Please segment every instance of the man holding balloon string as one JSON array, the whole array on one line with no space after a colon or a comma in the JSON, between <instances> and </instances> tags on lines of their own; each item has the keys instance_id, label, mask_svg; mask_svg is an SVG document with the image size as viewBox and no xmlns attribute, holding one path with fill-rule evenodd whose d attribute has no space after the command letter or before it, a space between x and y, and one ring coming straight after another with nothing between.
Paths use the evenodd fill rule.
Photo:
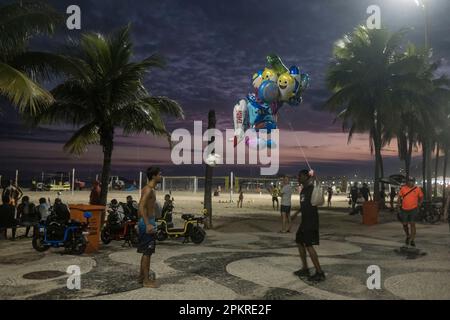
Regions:
<instances>
[{"instance_id":1,"label":"man holding balloon string","mask_svg":"<svg viewBox=\"0 0 450 320\"><path fill-rule=\"evenodd\" d=\"M235 135L234 142L236 146L244 140L246 130L251 129L257 131L264 129L269 135L271 130L277 129L277 115L281 107L285 104L295 107L301 105L303 92L309 87L310 79L309 75L295 66L288 69L277 55L268 55L267 60L267 67L253 75L252 81L254 92L247 95L246 99L241 100L234 108ZM325 281L325 275L321 268L317 254L313 246L319 244L319 235L317 207L311 205L311 198L314 187L312 177L315 175L313 171L302 170L299 174L299 184L303 186L301 194L301 209L294 214L292 220L302 211L302 222L297 233L296 237L303 268L293 273L300 277L307 277L311 281ZM260 138L255 141L244 141L249 147L264 148L276 148L271 140L265 141ZM316 273L311 276L307 267L306 254L307 250L316 269ZM303 152L304 160L309 164ZM292 228L292 222L288 229Z\"/></svg>"}]
</instances>

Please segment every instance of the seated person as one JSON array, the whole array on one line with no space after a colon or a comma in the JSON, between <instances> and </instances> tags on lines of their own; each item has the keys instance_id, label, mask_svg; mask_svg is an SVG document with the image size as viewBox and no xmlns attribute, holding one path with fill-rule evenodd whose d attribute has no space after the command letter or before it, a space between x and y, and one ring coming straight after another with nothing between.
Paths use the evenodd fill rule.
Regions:
<instances>
[{"instance_id":1,"label":"seated person","mask_svg":"<svg viewBox=\"0 0 450 320\"><path fill-rule=\"evenodd\" d=\"M137 220L138 216L138 203L135 201L133 199L131 195L130 195L125 199L127 200L125 204L122 204L125 216L131 220Z\"/></svg>"},{"instance_id":2,"label":"seated person","mask_svg":"<svg viewBox=\"0 0 450 320\"><path fill-rule=\"evenodd\" d=\"M26 227L26 230L25 237L28 237L31 227L36 226L39 222L39 217L36 211L35 206L34 204L30 202L30 200L28 196L24 196L22 199L21 203L18 205L17 210L17 219L19 220L21 225Z\"/></svg>"},{"instance_id":3,"label":"seated person","mask_svg":"<svg viewBox=\"0 0 450 320\"><path fill-rule=\"evenodd\" d=\"M12 230L12 236L11 240L15 240L15 238L17 222L15 218L15 208L14 206L10 204L10 198L8 195L4 195L3 197L2 195L2 205L0 205L0 235L3 235L5 240L6 240L7 236L7 229L11 228Z\"/></svg>"},{"instance_id":4,"label":"seated person","mask_svg":"<svg viewBox=\"0 0 450 320\"><path fill-rule=\"evenodd\" d=\"M172 214L174 207L173 203L174 199L168 194L166 194L164 199L165 201L162 210L161 217L167 222L169 227L173 226L172 215Z\"/></svg>"},{"instance_id":5,"label":"seated person","mask_svg":"<svg viewBox=\"0 0 450 320\"><path fill-rule=\"evenodd\" d=\"M44 221L45 222L50 214L50 207L45 198L40 198L39 201L39 205L36 209L38 212L39 217L40 221Z\"/></svg>"},{"instance_id":6,"label":"seated person","mask_svg":"<svg viewBox=\"0 0 450 320\"><path fill-rule=\"evenodd\" d=\"M69 209L66 204L64 204L60 198L56 198L54 203L53 210L54 213L56 217L56 221L64 225L69 223L70 219L70 213Z\"/></svg>"},{"instance_id":7,"label":"seated person","mask_svg":"<svg viewBox=\"0 0 450 320\"><path fill-rule=\"evenodd\" d=\"M116 199L113 199L109 205L108 214L108 222L112 224L121 224L124 220L125 216L123 206L120 205Z\"/></svg>"}]
</instances>

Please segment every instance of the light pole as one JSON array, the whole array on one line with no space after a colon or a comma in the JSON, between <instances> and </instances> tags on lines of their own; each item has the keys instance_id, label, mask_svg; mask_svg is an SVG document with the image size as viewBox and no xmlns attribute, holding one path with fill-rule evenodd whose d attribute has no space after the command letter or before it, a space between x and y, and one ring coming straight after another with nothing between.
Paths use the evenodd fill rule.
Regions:
<instances>
[{"instance_id":1,"label":"light pole","mask_svg":"<svg viewBox=\"0 0 450 320\"><path fill-rule=\"evenodd\" d=\"M426 146L422 146L425 150L423 161L423 173L424 177L423 186L425 190L425 199L430 202L432 198L432 175L431 171L432 153L432 145L433 143L430 138L426 138ZM430 42L430 21L429 12L430 0L414 0L417 6L422 8L424 13L425 33L425 48L427 55L427 59L430 55Z\"/></svg>"},{"instance_id":2,"label":"light pole","mask_svg":"<svg viewBox=\"0 0 450 320\"><path fill-rule=\"evenodd\" d=\"M415 0L416 5L424 10L425 30L425 47L427 51L430 47L430 26L429 9L429 5L430 1L428 0Z\"/></svg>"}]
</instances>

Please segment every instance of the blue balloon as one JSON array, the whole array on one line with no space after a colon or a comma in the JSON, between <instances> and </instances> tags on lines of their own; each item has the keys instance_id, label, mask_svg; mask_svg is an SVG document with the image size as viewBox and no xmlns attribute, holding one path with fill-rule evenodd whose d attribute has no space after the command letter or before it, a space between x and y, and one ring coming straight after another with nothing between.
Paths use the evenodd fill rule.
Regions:
<instances>
[{"instance_id":1,"label":"blue balloon","mask_svg":"<svg viewBox=\"0 0 450 320\"><path fill-rule=\"evenodd\" d=\"M289 71L290 71L290 74L293 75L299 75L300 73L299 68L295 66L292 66Z\"/></svg>"},{"instance_id":2,"label":"blue balloon","mask_svg":"<svg viewBox=\"0 0 450 320\"><path fill-rule=\"evenodd\" d=\"M279 96L279 91L277 83L276 83L272 81L265 80L261 85L258 91L258 97L263 101L266 103L270 104L278 100Z\"/></svg>"},{"instance_id":3,"label":"blue balloon","mask_svg":"<svg viewBox=\"0 0 450 320\"><path fill-rule=\"evenodd\" d=\"M309 88L310 84L310 79L311 81L309 74L307 73L302 73L301 76L301 85L303 89Z\"/></svg>"}]
</instances>

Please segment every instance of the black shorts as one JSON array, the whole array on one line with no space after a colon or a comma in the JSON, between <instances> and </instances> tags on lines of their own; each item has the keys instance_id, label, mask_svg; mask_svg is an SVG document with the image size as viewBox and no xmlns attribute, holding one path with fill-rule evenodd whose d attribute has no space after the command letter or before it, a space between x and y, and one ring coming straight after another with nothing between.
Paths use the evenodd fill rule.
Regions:
<instances>
[{"instance_id":1,"label":"black shorts","mask_svg":"<svg viewBox=\"0 0 450 320\"><path fill-rule=\"evenodd\" d=\"M319 235L319 230L305 230L300 227L302 226L300 226L296 234L296 242L297 244L301 244L307 247L309 247L320 244Z\"/></svg>"},{"instance_id":2,"label":"black shorts","mask_svg":"<svg viewBox=\"0 0 450 320\"><path fill-rule=\"evenodd\" d=\"M419 221L419 209L417 208L415 209L409 210L405 210L401 209L398 215L399 221L405 224L410 223L415 223Z\"/></svg>"},{"instance_id":3,"label":"black shorts","mask_svg":"<svg viewBox=\"0 0 450 320\"><path fill-rule=\"evenodd\" d=\"M278 202L278 197L272 197L272 201L274 201Z\"/></svg>"},{"instance_id":4,"label":"black shorts","mask_svg":"<svg viewBox=\"0 0 450 320\"><path fill-rule=\"evenodd\" d=\"M281 205L280 208L280 212L282 213L286 213L289 217L291 210L291 206L287 206Z\"/></svg>"},{"instance_id":5,"label":"black shorts","mask_svg":"<svg viewBox=\"0 0 450 320\"><path fill-rule=\"evenodd\" d=\"M137 247L137 253L141 253L145 256L150 256L154 253L155 253L156 242L155 238L155 234L140 233L139 236L139 243Z\"/></svg>"}]
</instances>

